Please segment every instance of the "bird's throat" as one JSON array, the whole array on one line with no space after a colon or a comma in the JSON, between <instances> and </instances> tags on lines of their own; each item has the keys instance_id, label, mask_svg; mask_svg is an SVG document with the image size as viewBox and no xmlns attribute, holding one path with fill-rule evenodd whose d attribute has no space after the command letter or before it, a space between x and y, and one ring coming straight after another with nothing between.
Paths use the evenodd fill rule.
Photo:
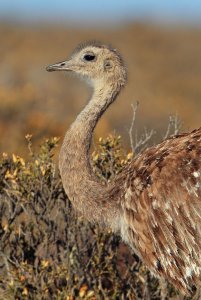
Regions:
<instances>
[{"instance_id":1,"label":"bird's throat","mask_svg":"<svg viewBox=\"0 0 201 300\"><path fill-rule=\"evenodd\" d=\"M93 172L90 161L90 146L94 129L99 119L107 108L115 99L120 89L110 85L107 90L103 87L95 90L91 99L85 108L78 116L66 134L61 149L59 161L59 167L65 191L73 205L83 214L88 218L100 223L107 223L103 218L103 210L107 208L108 209L107 199L108 195L108 186L104 186L97 178ZM106 213L104 218L107 218Z\"/></svg>"}]
</instances>

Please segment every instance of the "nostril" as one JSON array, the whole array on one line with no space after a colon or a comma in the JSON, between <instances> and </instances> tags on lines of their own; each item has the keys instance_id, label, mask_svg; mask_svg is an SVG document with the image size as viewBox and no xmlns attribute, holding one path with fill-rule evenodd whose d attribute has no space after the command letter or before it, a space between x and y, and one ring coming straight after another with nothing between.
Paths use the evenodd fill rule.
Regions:
<instances>
[{"instance_id":1,"label":"nostril","mask_svg":"<svg viewBox=\"0 0 201 300\"><path fill-rule=\"evenodd\" d=\"M65 66L65 63L61 63L60 66Z\"/></svg>"}]
</instances>

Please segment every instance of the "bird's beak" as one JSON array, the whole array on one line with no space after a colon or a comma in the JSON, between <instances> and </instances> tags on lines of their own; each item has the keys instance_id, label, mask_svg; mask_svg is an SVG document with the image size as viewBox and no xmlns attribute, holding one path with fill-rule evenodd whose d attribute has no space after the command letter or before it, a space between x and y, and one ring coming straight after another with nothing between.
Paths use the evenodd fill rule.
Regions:
<instances>
[{"instance_id":1,"label":"bird's beak","mask_svg":"<svg viewBox=\"0 0 201 300\"><path fill-rule=\"evenodd\" d=\"M55 63L57 64L50 65L46 67L46 70L50 72L53 71L72 71L71 66L71 65L70 61L62 61L64 62Z\"/></svg>"}]
</instances>

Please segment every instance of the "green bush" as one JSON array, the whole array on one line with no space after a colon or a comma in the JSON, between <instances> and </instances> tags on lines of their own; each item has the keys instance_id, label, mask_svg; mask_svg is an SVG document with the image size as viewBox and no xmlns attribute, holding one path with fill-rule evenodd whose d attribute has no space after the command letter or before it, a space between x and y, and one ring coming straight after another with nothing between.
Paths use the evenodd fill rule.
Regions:
<instances>
[{"instance_id":1,"label":"green bush","mask_svg":"<svg viewBox=\"0 0 201 300\"><path fill-rule=\"evenodd\" d=\"M84 299L161 299L161 286L168 299L176 294L172 288L154 278L137 257L126 245L122 243L120 238L103 229L88 223L75 213L63 189L61 181L53 156L58 141L56 137L44 142L36 153L32 151L31 137L27 136L30 157L28 161L15 155L9 157L4 153L0 161L0 292L0 299L63 299L67 300ZM121 144L121 137L110 136L105 139L100 139L92 156L94 171L101 180L110 180L132 157L132 153L126 153Z\"/></svg>"}]
</instances>

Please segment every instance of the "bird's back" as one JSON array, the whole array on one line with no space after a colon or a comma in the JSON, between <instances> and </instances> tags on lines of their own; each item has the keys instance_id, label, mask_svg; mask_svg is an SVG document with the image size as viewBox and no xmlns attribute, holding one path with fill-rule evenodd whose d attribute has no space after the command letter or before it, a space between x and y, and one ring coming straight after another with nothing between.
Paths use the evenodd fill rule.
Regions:
<instances>
[{"instance_id":1,"label":"bird's back","mask_svg":"<svg viewBox=\"0 0 201 300\"><path fill-rule=\"evenodd\" d=\"M157 146L148 149L131 162L120 175L116 183L122 188L121 205L123 212L123 220L121 228L122 236L156 274L164 276L181 290L186 291L190 289L192 285L198 283L201 272L201 128L188 134L181 134L168 139ZM124 186L120 185L122 181Z\"/></svg>"}]
</instances>

